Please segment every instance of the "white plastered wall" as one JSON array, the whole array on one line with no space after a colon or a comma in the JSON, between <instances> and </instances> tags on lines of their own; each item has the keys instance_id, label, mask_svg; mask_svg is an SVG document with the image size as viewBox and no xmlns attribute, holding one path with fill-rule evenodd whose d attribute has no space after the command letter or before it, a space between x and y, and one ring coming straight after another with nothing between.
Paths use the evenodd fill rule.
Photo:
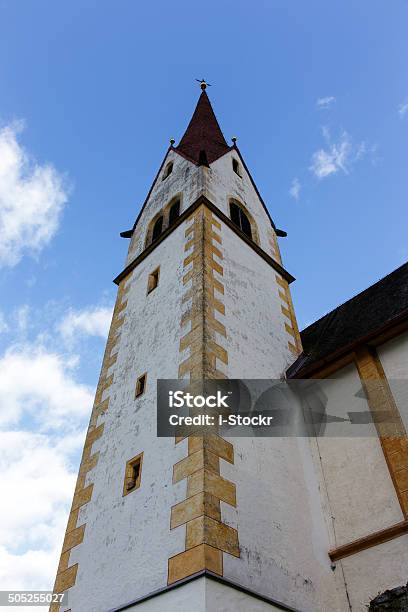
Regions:
<instances>
[{"instance_id":1,"label":"white plastered wall","mask_svg":"<svg viewBox=\"0 0 408 612\"><path fill-rule=\"evenodd\" d=\"M353 612L366 612L370 601L385 590L405 585L407 581L408 553L408 534L368 549L346 558L341 561L351 606Z\"/></svg>"},{"instance_id":2,"label":"white plastered wall","mask_svg":"<svg viewBox=\"0 0 408 612\"><path fill-rule=\"evenodd\" d=\"M172 485L172 469L174 464L187 454L186 441L175 446L173 438L156 438L156 378L177 378L180 329L184 243L184 224L178 228L133 271L119 345L117 363L112 367L114 382L105 395L110 395L109 408L104 418L105 426L102 438L93 444L93 452L100 451L100 457L96 468L87 474L87 482L94 482L92 501L81 509L78 525L86 522L84 542L71 551L70 564L80 563L75 586L69 590L69 606L76 612L101 612L167 585L167 562L169 557L184 549L184 529L170 531L170 507L186 497L186 481ZM126 461L142 452L144 453L140 488L123 497L122 493ZM159 286L146 297L148 274L160 265ZM134 399L136 378L147 371L147 386L145 394L141 398Z\"/></svg>"},{"instance_id":3,"label":"white plastered wall","mask_svg":"<svg viewBox=\"0 0 408 612\"><path fill-rule=\"evenodd\" d=\"M364 426L365 437L335 437L336 424L333 424L331 437L319 437L317 441L323 472L325 486L329 501L335 536L334 546L339 546L392 525L402 520L403 518L398 500L375 428L373 424ZM330 403L334 406L340 402L344 402L345 395L354 400L351 410L370 412L365 397L354 398L361 394L361 383L355 364L350 365L338 371L330 377L330 386L325 388Z\"/></svg>"},{"instance_id":4,"label":"white plastered wall","mask_svg":"<svg viewBox=\"0 0 408 612\"><path fill-rule=\"evenodd\" d=\"M320 497L328 528L331 550L391 526L403 520L403 516L378 437L373 424L364 426L366 435L362 437L320 437L311 442L314 447L314 471L319 480ZM366 612L368 604L378 593L406 583L408 562L407 535L344 558L334 564L336 576L339 582L344 575L344 582L353 612ZM324 388L328 398L329 414L336 414L335 407L344 404L345 392L352 401L351 410L370 411L367 403L361 392L361 383L355 364L350 364L330 376L330 385ZM335 423L329 426L333 435L338 425Z\"/></svg>"},{"instance_id":5,"label":"white plastered wall","mask_svg":"<svg viewBox=\"0 0 408 612\"><path fill-rule=\"evenodd\" d=\"M280 378L295 358L288 348L288 343L292 338L285 328L285 324L288 320L281 311L282 300L279 296L279 286L276 280L276 271L226 225L222 224L221 230L224 274L222 280L225 290L223 301L225 305L225 315L223 319L227 332L227 341L225 347L228 351L229 359L227 374L229 378Z\"/></svg>"},{"instance_id":6,"label":"white plastered wall","mask_svg":"<svg viewBox=\"0 0 408 612\"><path fill-rule=\"evenodd\" d=\"M319 483L315 474L308 440L293 438L258 438L236 437L230 439L234 446L235 464L221 463L221 475L236 484L237 508L222 503L222 520L238 530L241 552L240 559L224 553L224 576L248 588L304 611L336 611L344 609L344 593L338 593L328 554L329 543L325 521L321 507L317 504ZM282 313L276 271L227 226L222 224L223 275L225 315L222 319L227 331L227 337L223 344L228 352L228 365L225 369L228 378L281 378L295 358L287 346L292 338L285 328L286 317Z\"/></svg>"},{"instance_id":7,"label":"white plastered wall","mask_svg":"<svg viewBox=\"0 0 408 612\"><path fill-rule=\"evenodd\" d=\"M406 332L378 347L377 352L387 378L406 429L408 432L408 336L408 332Z\"/></svg>"}]
</instances>

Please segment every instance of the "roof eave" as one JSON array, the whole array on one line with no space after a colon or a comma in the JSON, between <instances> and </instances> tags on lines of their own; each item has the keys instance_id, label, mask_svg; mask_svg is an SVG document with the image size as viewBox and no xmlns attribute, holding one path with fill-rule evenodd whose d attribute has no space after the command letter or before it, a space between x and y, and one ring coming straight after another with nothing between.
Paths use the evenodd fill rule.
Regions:
<instances>
[{"instance_id":1,"label":"roof eave","mask_svg":"<svg viewBox=\"0 0 408 612\"><path fill-rule=\"evenodd\" d=\"M316 373L324 367L354 351L361 346L365 344L375 344L376 340L404 323L408 322L408 309L382 325L377 327L364 335L326 355L317 361L312 363L306 367L302 367L302 361L311 354L302 353L297 359L286 371L287 378L292 379L309 378L311 375ZM386 337L384 341L392 338Z\"/></svg>"}]
</instances>

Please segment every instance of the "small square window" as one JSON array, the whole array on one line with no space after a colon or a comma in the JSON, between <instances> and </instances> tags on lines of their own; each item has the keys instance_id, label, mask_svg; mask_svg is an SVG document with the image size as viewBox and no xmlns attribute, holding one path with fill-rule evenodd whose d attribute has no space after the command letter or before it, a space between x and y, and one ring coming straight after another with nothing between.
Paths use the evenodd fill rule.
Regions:
<instances>
[{"instance_id":1,"label":"small square window","mask_svg":"<svg viewBox=\"0 0 408 612\"><path fill-rule=\"evenodd\" d=\"M158 285L159 281L159 276L160 268L158 268L148 275L148 279L147 290L147 294L151 293Z\"/></svg>"},{"instance_id":2,"label":"small square window","mask_svg":"<svg viewBox=\"0 0 408 612\"><path fill-rule=\"evenodd\" d=\"M126 495L140 487L141 481L141 477L143 457L143 452L126 462L124 485L123 490L123 495Z\"/></svg>"},{"instance_id":3,"label":"small square window","mask_svg":"<svg viewBox=\"0 0 408 612\"><path fill-rule=\"evenodd\" d=\"M142 375L137 379L135 391L135 398L140 397L145 391L146 386L147 374L145 373Z\"/></svg>"}]
</instances>

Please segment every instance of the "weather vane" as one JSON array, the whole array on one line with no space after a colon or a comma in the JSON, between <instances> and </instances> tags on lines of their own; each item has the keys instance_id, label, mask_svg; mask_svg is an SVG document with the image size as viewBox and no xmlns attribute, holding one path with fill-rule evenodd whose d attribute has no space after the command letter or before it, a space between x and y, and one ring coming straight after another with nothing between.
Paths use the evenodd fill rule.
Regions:
<instances>
[{"instance_id":1,"label":"weather vane","mask_svg":"<svg viewBox=\"0 0 408 612\"><path fill-rule=\"evenodd\" d=\"M205 88L212 85L208 83L204 80L206 79L196 79L196 81L200 83L201 89L203 90L207 89Z\"/></svg>"}]
</instances>

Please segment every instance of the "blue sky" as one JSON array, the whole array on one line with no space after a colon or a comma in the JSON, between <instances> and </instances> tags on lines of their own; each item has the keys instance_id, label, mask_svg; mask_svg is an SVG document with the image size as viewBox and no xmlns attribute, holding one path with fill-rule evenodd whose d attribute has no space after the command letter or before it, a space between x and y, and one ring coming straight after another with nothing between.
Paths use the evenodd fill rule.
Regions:
<instances>
[{"instance_id":1,"label":"blue sky","mask_svg":"<svg viewBox=\"0 0 408 612\"><path fill-rule=\"evenodd\" d=\"M30 448L38 459L37 470L53 462L57 471L44 474L48 511L39 505L36 522L44 527L30 542L15 543L5 534L1 551L10 569L4 578L15 588L18 572L31 586L47 584L56 553L52 542L61 535L94 386L98 376L108 319L115 294L112 280L123 266L127 243L118 234L132 225L172 137L181 138L200 92L194 78L206 78L213 86L207 91L227 140L237 134L239 146L277 225L289 233L281 242L285 266L297 278L292 291L301 328L402 264L408 257L407 239L408 45L407 41L408 1L395 0L391 6L379 1L223 1L196 5L186 1L141 3L129 2L40 0L36 2L0 0L0 222L3 244L0 248L0 359L0 408L7 451L5 480L11 488L15 448ZM9 534L25 528L35 531L28 515L14 517L9 509ZM8 159L14 173L11 185L1 167ZM37 375L19 382L32 363ZM51 492L51 481L59 478L59 495ZM42 574L34 571L39 559L45 568ZM9 380L22 387L17 392Z\"/></svg>"}]
</instances>

